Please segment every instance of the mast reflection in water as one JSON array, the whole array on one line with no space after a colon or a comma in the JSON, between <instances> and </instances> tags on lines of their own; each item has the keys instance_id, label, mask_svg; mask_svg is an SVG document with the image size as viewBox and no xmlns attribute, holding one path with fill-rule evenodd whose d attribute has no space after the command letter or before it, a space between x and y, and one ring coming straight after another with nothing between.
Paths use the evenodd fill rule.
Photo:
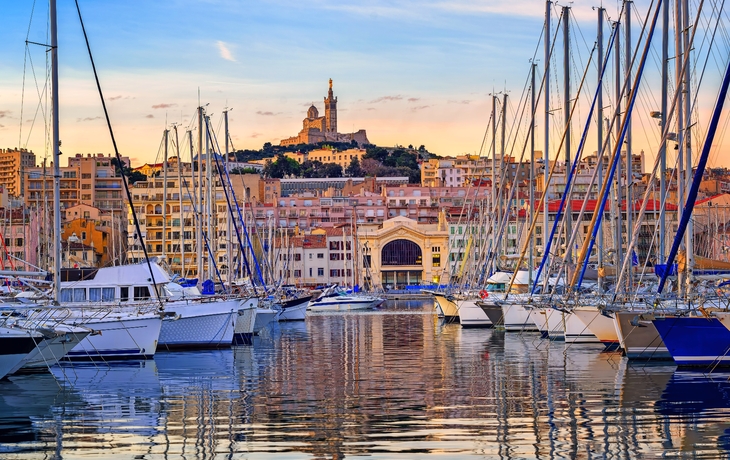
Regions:
<instances>
[{"instance_id":1,"label":"mast reflection in water","mask_svg":"<svg viewBox=\"0 0 730 460\"><path fill-rule=\"evenodd\" d=\"M726 457L730 439L730 384L725 376L676 372L674 366L629 365L618 353L601 353L600 347L545 341L536 333L522 334L462 328L457 324L440 324L429 302L392 304L375 312L312 315L305 323L276 325L248 347L196 352L162 352L145 362L73 364L53 368L53 374L17 376L0 382L0 457L5 458L61 458L114 456L120 458L344 458L368 455L373 458L410 458L436 454L446 459L472 455L490 458L653 458L664 455L682 458Z\"/></svg>"}]
</instances>

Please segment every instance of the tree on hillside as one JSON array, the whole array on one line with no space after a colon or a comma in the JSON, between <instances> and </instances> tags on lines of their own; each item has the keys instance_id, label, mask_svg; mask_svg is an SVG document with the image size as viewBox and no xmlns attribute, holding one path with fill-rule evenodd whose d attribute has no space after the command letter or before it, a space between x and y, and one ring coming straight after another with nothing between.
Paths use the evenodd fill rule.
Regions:
<instances>
[{"instance_id":1,"label":"tree on hillside","mask_svg":"<svg viewBox=\"0 0 730 460\"><path fill-rule=\"evenodd\" d=\"M324 169L324 176L322 177L332 178L343 177L343 171L341 166L337 164L333 163L326 163Z\"/></svg>"},{"instance_id":2,"label":"tree on hillside","mask_svg":"<svg viewBox=\"0 0 730 460\"><path fill-rule=\"evenodd\" d=\"M378 161L371 158L367 158L363 157L361 164L361 168L363 175L370 176L379 176L379 171L382 167L382 164Z\"/></svg>"},{"instance_id":3,"label":"tree on hillside","mask_svg":"<svg viewBox=\"0 0 730 460\"><path fill-rule=\"evenodd\" d=\"M351 177L362 177L363 173L362 169L360 165L360 162L357 156L354 156L351 161L349 166L345 169L345 174Z\"/></svg>"},{"instance_id":4,"label":"tree on hillside","mask_svg":"<svg viewBox=\"0 0 730 460\"><path fill-rule=\"evenodd\" d=\"M298 176L300 173L300 166L298 162L292 159L286 157L282 154L278 154L275 161L267 161L263 171L266 176L273 178L283 178L289 175Z\"/></svg>"},{"instance_id":5,"label":"tree on hillside","mask_svg":"<svg viewBox=\"0 0 730 460\"><path fill-rule=\"evenodd\" d=\"M133 184L139 181L143 181L147 180L147 176L140 172L134 171L129 167L124 164L120 164L117 160L117 158L112 158L111 161L115 168L115 173L118 177L122 175L126 176L129 184Z\"/></svg>"}]
</instances>

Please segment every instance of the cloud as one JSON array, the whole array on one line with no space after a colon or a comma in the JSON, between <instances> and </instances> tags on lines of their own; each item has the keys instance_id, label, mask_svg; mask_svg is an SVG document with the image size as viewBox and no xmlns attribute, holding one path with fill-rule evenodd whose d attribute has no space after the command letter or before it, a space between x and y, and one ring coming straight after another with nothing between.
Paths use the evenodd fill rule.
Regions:
<instances>
[{"instance_id":1,"label":"cloud","mask_svg":"<svg viewBox=\"0 0 730 460\"><path fill-rule=\"evenodd\" d=\"M266 116L273 116L278 114L281 112L276 113L269 111L257 111L256 113L257 115Z\"/></svg>"},{"instance_id":2,"label":"cloud","mask_svg":"<svg viewBox=\"0 0 730 460\"><path fill-rule=\"evenodd\" d=\"M144 117L150 119L155 117L153 116L155 115L150 114L149 114Z\"/></svg>"},{"instance_id":3,"label":"cloud","mask_svg":"<svg viewBox=\"0 0 730 460\"><path fill-rule=\"evenodd\" d=\"M153 109L162 109L169 108L177 106L177 104L173 103L160 103L162 104L157 104L152 106Z\"/></svg>"},{"instance_id":4,"label":"cloud","mask_svg":"<svg viewBox=\"0 0 730 460\"><path fill-rule=\"evenodd\" d=\"M217 41L217 45L219 52L221 58L232 62L236 62L236 60L233 56L228 46L225 42L221 41Z\"/></svg>"},{"instance_id":5,"label":"cloud","mask_svg":"<svg viewBox=\"0 0 730 460\"><path fill-rule=\"evenodd\" d=\"M373 111L377 109L370 107L365 110L369 111Z\"/></svg>"},{"instance_id":6,"label":"cloud","mask_svg":"<svg viewBox=\"0 0 730 460\"><path fill-rule=\"evenodd\" d=\"M120 95L116 96L113 96L108 98L109 101L112 101L117 100L122 98L122 96Z\"/></svg>"},{"instance_id":7,"label":"cloud","mask_svg":"<svg viewBox=\"0 0 730 460\"><path fill-rule=\"evenodd\" d=\"M102 117L101 116L97 116L95 117L88 117L81 119L83 118L77 118L77 122L93 121L96 120L102 119Z\"/></svg>"},{"instance_id":8,"label":"cloud","mask_svg":"<svg viewBox=\"0 0 730 460\"><path fill-rule=\"evenodd\" d=\"M430 105L423 105L421 106L416 106L411 109L413 112L418 111L431 107Z\"/></svg>"},{"instance_id":9,"label":"cloud","mask_svg":"<svg viewBox=\"0 0 730 460\"><path fill-rule=\"evenodd\" d=\"M248 137L251 138L257 138L261 136L263 134L261 133L253 133Z\"/></svg>"},{"instance_id":10,"label":"cloud","mask_svg":"<svg viewBox=\"0 0 730 460\"><path fill-rule=\"evenodd\" d=\"M458 100L460 101L454 100L448 100L448 103L451 104L462 104L466 105L471 103L473 101L467 100Z\"/></svg>"},{"instance_id":11,"label":"cloud","mask_svg":"<svg viewBox=\"0 0 730 460\"><path fill-rule=\"evenodd\" d=\"M0 128L5 128L5 125L0 124Z\"/></svg>"},{"instance_id":12,"label":"cloud","mask_svg":"<svg viewBox=\"0 0 730 460\"><path fill-rule=\"evenodd\" d=\"M0 118L4 118L10 115L11 111L7 110L0 110Z\"/></svg>"},{"instance_id":13,"label":"cloud","mask_svg":"<svg viewBox=\"0 0 730 460\"><path fill-rule=\"evenodd\" d=\"M408 102L415 102L419 100L420 100L420 98L412 97L410 98L408 98Z\"/></svg>"},{"instance_id":14,"label":"cloud","mask_svg":"<svg viewBox=\"0 0 730 460\"><path fill-rule=\"evenodd\" d=\"M398 101L403 99L404 98L400 95L396 95L394 96L383 96L373 100L369 102L372 103L378 103L383 102Z\"/></svg>"}]
</instances>

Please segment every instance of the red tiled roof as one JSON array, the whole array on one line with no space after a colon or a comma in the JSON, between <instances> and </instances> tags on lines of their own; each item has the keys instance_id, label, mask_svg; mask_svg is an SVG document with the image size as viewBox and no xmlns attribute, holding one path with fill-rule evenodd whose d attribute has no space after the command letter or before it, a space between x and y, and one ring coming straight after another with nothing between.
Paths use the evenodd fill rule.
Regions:
<instances>
[{"instance_id":1,"label":"red tiled roof","mask_svg":"<svg viewBox=\"0 0 730 460\"><path fill-rule=\"evenodd\" d=\"M695 205L704 204L702 203L708 202L712 200L721 196L725 195L725 193L720 193L722 194L715 195L695 202Z\"/></svg>"},{"instance_id":2,"label":"red tiled roof","mask_svg":"<svg viewBox=\"0 0 730 460\"><path fill-rule=\"evenodd\" d=\"M646 211L656 211L660 210L660 201L651 199L647 202ZM548 213L556 213L560 207L560 200L550 200L548 203ZM572 212L580 212L583 206L583 200L570 200L570 205ZM597 200L587 200L586 205L586 212L593 212L597 209L598 202ZM633 211L640 211L642 206L643 200L637 200L633 202ZM665 211L675 211L679 208L675 205L670 203L665 203ZM621 209L626 211L626 201L624 200L621 204ZM606 210L610 210L610 202L606 202ZM535 206L539 206L539 202L535 202Z\"/></svg>"}]
</instances>

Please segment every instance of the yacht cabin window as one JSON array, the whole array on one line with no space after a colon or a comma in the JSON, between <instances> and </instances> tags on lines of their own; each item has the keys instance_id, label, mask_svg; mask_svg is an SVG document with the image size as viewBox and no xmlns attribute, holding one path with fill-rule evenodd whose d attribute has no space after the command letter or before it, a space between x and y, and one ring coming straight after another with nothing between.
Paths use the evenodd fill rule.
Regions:
<instances>
[{"instance_id":1,"label":"yacht cabin window","mask_svg":"<svg viewBox=\"0 0 730 460\"><path fill-rule=\"evenodd\" d=\"M103 288L102 289L102 301L106 302L110 302L114 301L115 297L115 288L113 287L105 287Z\"/></svg>"},{"instance_id":2,"label":"yacht cabin window","mask_svg":"<svg viewBox=\"0 0 730 460\"><path fill-rule=\"evenodd\" d=\"M121 302L125 302L129 300L129 287L125 287L120 287L120 300Z\"/></svg>"},{"instance_id":3,"label":"yacht cabin window","mask_svg":"<svg viewBox=\"0 0 730 460\"><path fill-rule=\"evenodd\" d=\"M76 302L82 302L86 301L86 289L84 288L74 288L73 291L73 297L74 295L73 301Z\"/></svg>"},{"instance_id":4,"label":"yacht cabin window","mask_svg":"<svg viewBox=\"0 0 730 460\"><path fill-rule=\"evenodd\" d=\"M149 289L147 286L135 286L134 289L134 300L145 300L150 298L150 294Z\"/></svg>"}]
</instances>

